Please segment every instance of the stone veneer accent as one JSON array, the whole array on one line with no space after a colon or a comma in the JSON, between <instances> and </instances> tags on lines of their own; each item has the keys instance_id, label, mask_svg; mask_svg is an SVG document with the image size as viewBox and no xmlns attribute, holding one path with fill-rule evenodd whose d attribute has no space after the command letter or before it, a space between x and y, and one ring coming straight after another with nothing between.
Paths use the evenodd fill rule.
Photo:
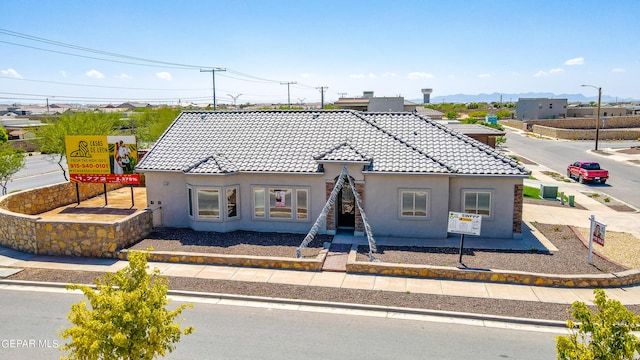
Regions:
<instances>
[{"instance_id":1,"label":"stone veneer accent","mask_svg":"<svg viewBox=\"0 0 640 360\"><path fill-rule=\"evenodd\" d=\"M359 209L356 205L355 212L355 232L364 232L364 225L362 217ZM366 184L358 182L360 183L354 183L355 189L359 197L363 209L365 208L364 191L365 185Z\"/></svg>"},{"instance_id":2,"label":"stone veneer accent","mask_svg":"<svg viewBox=\"0 0 640 360\"><path fill-rule=\"evenodd\" d=\"M34 215L76 202L75 184L66 183L10 194L0 199L0 245L28 253L48 255L86 256L116 258L119 250L143 238L152 231L152 211L148 209L114 222L71 222L47 220ZM80 184L81 200L103 193L104 186L100 184ZM117 185L106 187L110 189L121 187Z\"/></svg>"},{"instance_id":3,"label":"stone veneer accent","mask_svg":"<svg viewBox=\"0 0 640 360\"><path fill-rule=\"evenodd\" d=\"M150 251L148 260L151 261L175 263L187 263L209 265L218 265L248 267L278 269L283 269L313 271L321 271L329 249L322 249L316 257L312 259L306 258L268 257L216 254L206 253L180 252ZM125 249L120 251L118 257L121 259L128 259L129 250Z\"/></svg>"},{"instance_id":4,"label":"stone veneer accent","mask_svg":"<svg viewBox=\"0 0 640 360\"><path fill-rule=\"evenodd\" d=\"M640 270L635 269L611 274L592 274L564 275L532 273L524 272L488 269L484 270L472 269L463 269L450 267L367 262L356 261L357 251L353 249L349 255L346 267L348 273L370 274L394 276L426 278L454 280L504 283L552 287L567 287L582 288L595 287L602 288L627 286L640 283Z\"/></svg>"},{"instance_id":5,"label":"stone veneer accent","mask_svg":"<svg viewBox=\"0 0 640 360\"><path fill-rule=\"evenodd\" d=\"M326 230L336 230L335 215L335 204L336 203L332 204L326 216ZM329 199L334 186L335 186L335 182L331 181L327 181L326 184L326 200L328 201Z\"/></svg>"},{"instance_id":6,"label":"stone veneer accent","mask_svg":"<svg viewBox=\"0 0 640 360\"><path fill-rule=\"evenodd\" d=\"M523 196L524 184L516 184L514 187L514 197L513 220L513 226L512 228L514 233L522 233L523 206Z\"/></svg>"}]
</instances>

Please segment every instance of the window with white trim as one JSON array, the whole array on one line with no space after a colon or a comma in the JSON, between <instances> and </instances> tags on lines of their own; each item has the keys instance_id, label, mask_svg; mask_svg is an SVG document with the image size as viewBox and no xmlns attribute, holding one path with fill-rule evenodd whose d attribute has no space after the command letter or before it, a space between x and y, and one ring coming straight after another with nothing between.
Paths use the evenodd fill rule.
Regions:
<instances>
[{"instance_id":1,"label":"window with white trim","mask_svg":"<svg viewBox=\"0 0 640 360\"><path fill-rule=\"evenodd\" d=\"M290 220L309 221L308 211L309 207L309 192L308 188L300 188L288 186L279 187L269 186L252 186L253 206L253 217L257 219Z\"/></svg>"},{"instance_id":2,"label":"window with white trim","mask_svg":"<svg viewBox=\"0 0 640 360\"><path fill-rule=\"evenodd\" d=\"M220 219L220 189L214 188L210 188L206 189L198 189L196 193L197 193L197 212L198 218L207 219Z\"/></svg>"},{"instance_id":3,"label":"window with white trim","mask_svg":"<svg viewBox=\"0 0 640 360\"><path fill-rule=\"evenodd\" d=\"M227 219L234 219L239 217L239 211L238 207L239 201L238 202L239 192L239 186L232 186L230 187L225 187L226 201L227 213L226 215Z\"/></svg>"},{"instance_id":4,"label":"window with white trim","mask_svg":"<svg viewBox=\"0 0 640 360\"><path fill-rule=\"evenodd\" d=\"M400 192L400 217L419 218L427 218L429 215L429 191L425 189L402 189Z\"/></svg>"},{"instance_id":5,"label":"window with white trim","mask_svg":"<svg viewBox=\"0 0 640 360\"><path fill-rule=\"evenodd\" d=\"M491 217L491 199L492 195L490 191L469 190L465 190L463 193L463 211L466 213L475 214L479 214L487 217Z\"/></svg>"}]
</instances>

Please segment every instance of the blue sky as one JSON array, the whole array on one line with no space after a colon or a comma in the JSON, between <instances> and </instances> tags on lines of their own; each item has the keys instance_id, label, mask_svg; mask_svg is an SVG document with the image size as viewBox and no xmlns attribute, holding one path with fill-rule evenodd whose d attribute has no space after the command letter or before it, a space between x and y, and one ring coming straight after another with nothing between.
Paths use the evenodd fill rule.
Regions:
<instances>
[{"instance_id":1,"label":"blue sky","mask_svg":"<svg viewBox=\"0 0 640 360\"><path fill-rule=\"evenodd\" d=\"M199 70L214 67L228 70L215 73L217 103L231 103L236 95L238 103L287 103L287 86L281 82L298 82L290 85L291 103L320 101L319 87L327 87L325 101L335 101L340 95L361 96L363 91L374 91L376 96L403 96L408 99L422 99L421 88L433 88L432 97L455 94L546 92L597 96L597 90L579 85L588 84L603 87L603 94L621 98L640 98L640 22L640 0L499 1L430 1L206 1L180 0L42 1L2 1L3 18L0 24L0 103L21 102L64 102L119 103L124 101L193 102L212 102L212 75Z\"/></svg>"}]
</instances>

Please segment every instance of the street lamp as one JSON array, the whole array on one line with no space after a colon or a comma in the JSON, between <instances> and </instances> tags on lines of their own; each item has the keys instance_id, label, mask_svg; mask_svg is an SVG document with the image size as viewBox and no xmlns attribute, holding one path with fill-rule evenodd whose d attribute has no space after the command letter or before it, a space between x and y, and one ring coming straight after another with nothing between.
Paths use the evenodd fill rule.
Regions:
<instances>
[{"instance_id":1,"label":"street lamp","mask_svg":"<svg viewBox=\"0 0 640 360\"><path fill-rule=\"evenodd\" d=\"M601 97L602 91L601 87L597 87L593 85L587 85L583 84L582 87L590 87L594 88L598 90L598 101L596 119L596 125L595 146L595 151L598 151L599 129L600 116L601 102Z\"/></svg>"}]
</instances>

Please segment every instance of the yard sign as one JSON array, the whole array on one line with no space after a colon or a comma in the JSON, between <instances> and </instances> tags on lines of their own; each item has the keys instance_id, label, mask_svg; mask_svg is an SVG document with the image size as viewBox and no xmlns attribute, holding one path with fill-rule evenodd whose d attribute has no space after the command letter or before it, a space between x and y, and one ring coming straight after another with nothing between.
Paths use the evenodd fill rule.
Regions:
<instances>
[{"instance_id":1,"label":"yard sign","mask_svg":"<svg viewBox=\"0 0 640 360\"><path fill-rule=\"evenodd\" d=\"M135 136L102 136L82 135L80 136L65 136L65 142L67 163L71 181L78 183L113 183L129 185L139 184L139 175L132 172L137 160L137 148Z\"/></svg>"}]
</instances>

